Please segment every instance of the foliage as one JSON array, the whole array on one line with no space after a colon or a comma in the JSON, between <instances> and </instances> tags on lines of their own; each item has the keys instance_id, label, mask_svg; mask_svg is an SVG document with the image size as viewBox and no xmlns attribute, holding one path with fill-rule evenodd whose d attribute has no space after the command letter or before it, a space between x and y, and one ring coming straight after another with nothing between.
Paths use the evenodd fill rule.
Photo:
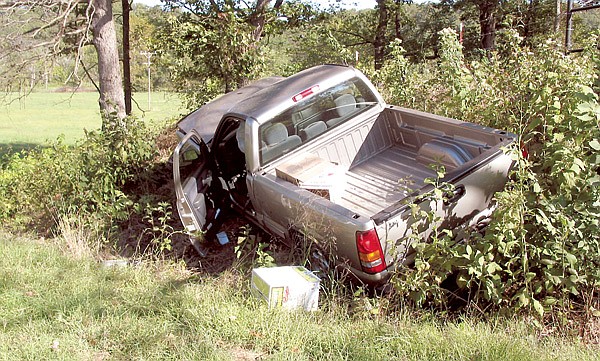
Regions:
<instances>
[{"instance_id":1,"label":"foliage","mask_svg":"<svg viewBox=\"0 0 600 361\"><path fill-rule=\"evenodd\" d=\"M168 11L167 20L159 29L156 45L157 52L169 65L177 90L186 94L189 108L195 108L223 93L232 91L259 76L264 68L264 59L259 39L272 34L280 34L284 29L291 29L311 19L314 13L311 6L298 1L277 1L271 6L271 1L261 0L251 5L244 1L221 1L203 2L183 0L165 0L165 7Z\"/></svg>"},{"instance_id":2,"label":"foliage","mask_svg":"<svg viewBox=\"0 0 600 361\"><path fill-rule=\"evenodd\" d=\"M251 26L237 18L231 11L217 18L198 19L187 13L170 16L167 26L162 27L158 39L161 47L158 51L159 55L166 55L171 61L169 67L177 90L186 94L189 108L196 107L207 102L223 92L232 90L254 74L260 68L261 60L259 50L254 44Z\"/></svg>"},{"instance_id":3,"label":"foliage","mask_svg":"<svg viewBox=\"0 0 600 361\"><path fill-rule=\"evenodd\" d=\"M147 90L148 84L148 59L145 52L151 52L155 50L158 30L163 26L167 16L160 8L154 7L148 7L142 4L137 4L133 3L133 10L130 14L131 78L134 91L143 91ZM173 88L169 78L169 67L163 62L156 62L158 57L152 56L150 60L151 82L152 89L172 90Z\"/></svg>"},{"instance_id":4,"label":"foliage","mask_svg":"<svg viewBox=\"0 0 600 361\"><path fill-rule=\"evenodd\" d=\"M243 265L249 263L251 267L270 267L275 266L275 261L269 250L269 243L262 240L262 236L259 234L254 234L251 227L248 225L240 228L241 234L237 236L237 241L234 250L237 259L240 265Z\"/></svg>"},{"instance_id":5,"label":"foliage","mask_svg":"<svg viewBox=\"0 0 600 361\"><path fill-rule=\"evenodd\" d=\"M174 234L181 234L184 232L176 230L168 223L173 217L172 205L168 202L164 201L157 201L147 196L142 198L139 202L134 205L136 214L143 214L143 220L150 225L144 231L144 233L150 234L150 242L157 254L172 250L173 238Z\"/></svg>"},{"instance_id":6,"label":"foliage","mask_svg":"<svg viewBox=\"0 0 600 361\"><path fill-rule=\"evenodd\" d=\"M459 289L471 291L464 297L480 306L531 308L542 316L545 309L571 307L573 302L582 302L582 296L598 289L600 282L600 236L597 231L600 214L599 168L600 108L598 97L591 88L598 76L594 71L592 53L597 60L597 49L578 55L566 56L551 40L535 48L522 48L520 36L509 30L500 34L498 50L491 57L466 64L454 34L447 32L441 34L440 62L427 68L408 65L397 50L395 58L378 75L386 81L385 93L400 103L421 106L427 110L516 132L520 142L528 147L529 156L526 160L516 149L508 150L515 161L514 171L506 189L496 195L497 211L484 237L475 232L457 244L456 234L434 233L428 243L420 239L415 245L416 257L415 268L401 271L396 280L397 288L419 303L430 302L445 304L450 294L442 288L442 282L452 274ZM422 217L434 217L428 210L418 210ZM395 72L403 75L394 79Z\"/></svg>"},{"instance_id":7,"label":"foliage","mask_svg":"<svg viewBox=\"0 0 600 361\"><path fill-rule=\"evenodd\" d=\"M367 68L373 68L375 35L378 14L376 10L331 9L317 15L310 22L284 31L282 35L267 39L263 44L267 50L273 49L272 63L283 57L286 65L293 68L282 73L287 74L319 64L327 63L350 64ZM428 4L411 4L400 1L388 1L388 13L387 31L384 35L386 43L401 41L410 59L420 61L427 57L436 56L438 31L448 26L457 24L456 14L448 10L447 6Z\"/></svg>"},{"instance_id":8,"label":"foliage","mask_svg":"<svg viewBox=\"0 0 600 361\"><path fill-rule=\"evenodd\" d=\"M139 179L155 156L155 150L152 145L150 131L141 123L129 118L122 122L109 120L103 130L86 132L85 138L73 147L67 145L60 139L47 148L39 148L10 156L2 165L2 172L0 176L0 216L6 224L19 226L29 225L41 230L53 227L55 217L68 214L94 215L104 219L108 226L113 221L126 219L130 213L134 200L126 194L127 187Z\"/></svg>"},{"instance_id":9,"label":"foliage","mask_svg":"<svg viewBox=\"0 0 600 361\"><path fill-rule=\"evenodd\" d=\"M446 28L458 29L460 13L453 11L447 5L441 3L407 4L403 5L405 14L400 22L400 26L396 31L398 34L394 38L401 39L407 52L407 57L414 61L422 61L428 58L435 58L438 56L439 42L439 32Z\"/></svg>"},{"instance_id":10,"label":"foliage","mask_svg":"<svg viewBox=\"0 0 600 361\"><path fill-rule=\"evenodd\" d=\"M335 36L330 24L326 20L317 24L313 25L308 24L299 29L287 32L277 37L272 40L273 45L265 45L266 52L275 45L278 44L284 45L277 48L277 54L281 53L282 47L287 60L284 64L282 74L289 75L310 67L322 64L332 63L339 64L354 64L356 55L349 47L340 42L339 38ZM361 52L360 57L364 56Z\"/></svg>"}]
</instances>

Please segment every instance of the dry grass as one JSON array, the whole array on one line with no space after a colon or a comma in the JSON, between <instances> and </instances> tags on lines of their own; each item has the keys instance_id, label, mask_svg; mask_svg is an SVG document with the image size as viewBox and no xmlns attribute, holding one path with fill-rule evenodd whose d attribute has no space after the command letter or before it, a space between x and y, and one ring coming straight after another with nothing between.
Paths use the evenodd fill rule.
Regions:
<instances>
[{"instance_id":1,"label":"dry grass","mask_svg":"<svg viewBox=\"0 0 600 361\"><path fill-rule=\"evenodd\" d=\"M77 259L98 259L104 245L102 231L99 222L85 218L76 214L66 214L58 217L57 222L58 237L57 238L58 244L64 253L69 255Z\"/></svg>"}]
</instances>

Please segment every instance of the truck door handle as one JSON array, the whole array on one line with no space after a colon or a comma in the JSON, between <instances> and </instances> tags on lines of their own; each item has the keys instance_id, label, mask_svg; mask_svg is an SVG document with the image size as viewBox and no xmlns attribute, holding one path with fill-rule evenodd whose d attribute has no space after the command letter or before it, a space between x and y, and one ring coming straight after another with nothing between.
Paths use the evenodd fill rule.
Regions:
<instances>
[{"instance_id":1,"label":"truck door handle","mask_svg":"<svg viewBox=\"0 0 600 361\"><path fill-rule=\"evenodd\" d=\"M466 194L466 190L464 185L460 185L456 186L452 191L449 191L444 194L444 205L448 206L449 205L456 202Z\"/></svg>"}]
</instances>

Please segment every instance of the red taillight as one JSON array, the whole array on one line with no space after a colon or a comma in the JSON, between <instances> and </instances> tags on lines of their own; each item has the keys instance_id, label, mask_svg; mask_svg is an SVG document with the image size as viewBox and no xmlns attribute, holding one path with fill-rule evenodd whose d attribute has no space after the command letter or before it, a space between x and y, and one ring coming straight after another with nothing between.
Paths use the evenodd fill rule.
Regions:
<instances>
[{"instance_id":1,"label":"red taillight","mask_svg":"<svg viewBox=\"0 0 600 361\"><path fill-rule=\"evenodd\" d=\"M356 240L359 258L363 272L374 274L382 271L386 269L386 265L380 241L375 229L356 233Z\"/></svg>"},{"instance_id":2,"label":"red taillight","mask_svg":"<svg viewBox=\"0 0 600 361\"><path fill-rule=\"evenodd\" d=\"M315 85L310 88L307 89L292 97L293 102L297 102L319 91L320 88L319 85Z\"/></svg>"},{"instance_id":3,"label":"red taillight","mask_svg":"<svg viewBox=\"0 0 600 361\"><path fill-rule=\"evenodd\" d=\"M523 142L522 141L520 145L522 157L525 159L528 159L529 157L529 152L527 147L525 143Z\"/></svg>"}]
</instances>

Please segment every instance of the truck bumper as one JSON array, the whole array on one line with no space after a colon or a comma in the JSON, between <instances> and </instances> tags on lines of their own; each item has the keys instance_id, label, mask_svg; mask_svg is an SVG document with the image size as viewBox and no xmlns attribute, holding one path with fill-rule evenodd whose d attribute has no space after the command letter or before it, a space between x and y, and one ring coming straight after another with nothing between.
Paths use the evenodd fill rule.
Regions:
<instances>
[{"instance_id":1,"label":"truck bumper","mask_svg":"<svg viewBox=\"0 0 600 361\"><path fill-rule=\"evenodd\" d=\"M360 283L365 284L369 286L378 286L383 284L387 282L391 277L391 273L387 269L381 272L373 274L363 272L362 270L357 269L350 266L346 266L348 271L352 276L354 278Z\"/></svg>"}]
</instances>

